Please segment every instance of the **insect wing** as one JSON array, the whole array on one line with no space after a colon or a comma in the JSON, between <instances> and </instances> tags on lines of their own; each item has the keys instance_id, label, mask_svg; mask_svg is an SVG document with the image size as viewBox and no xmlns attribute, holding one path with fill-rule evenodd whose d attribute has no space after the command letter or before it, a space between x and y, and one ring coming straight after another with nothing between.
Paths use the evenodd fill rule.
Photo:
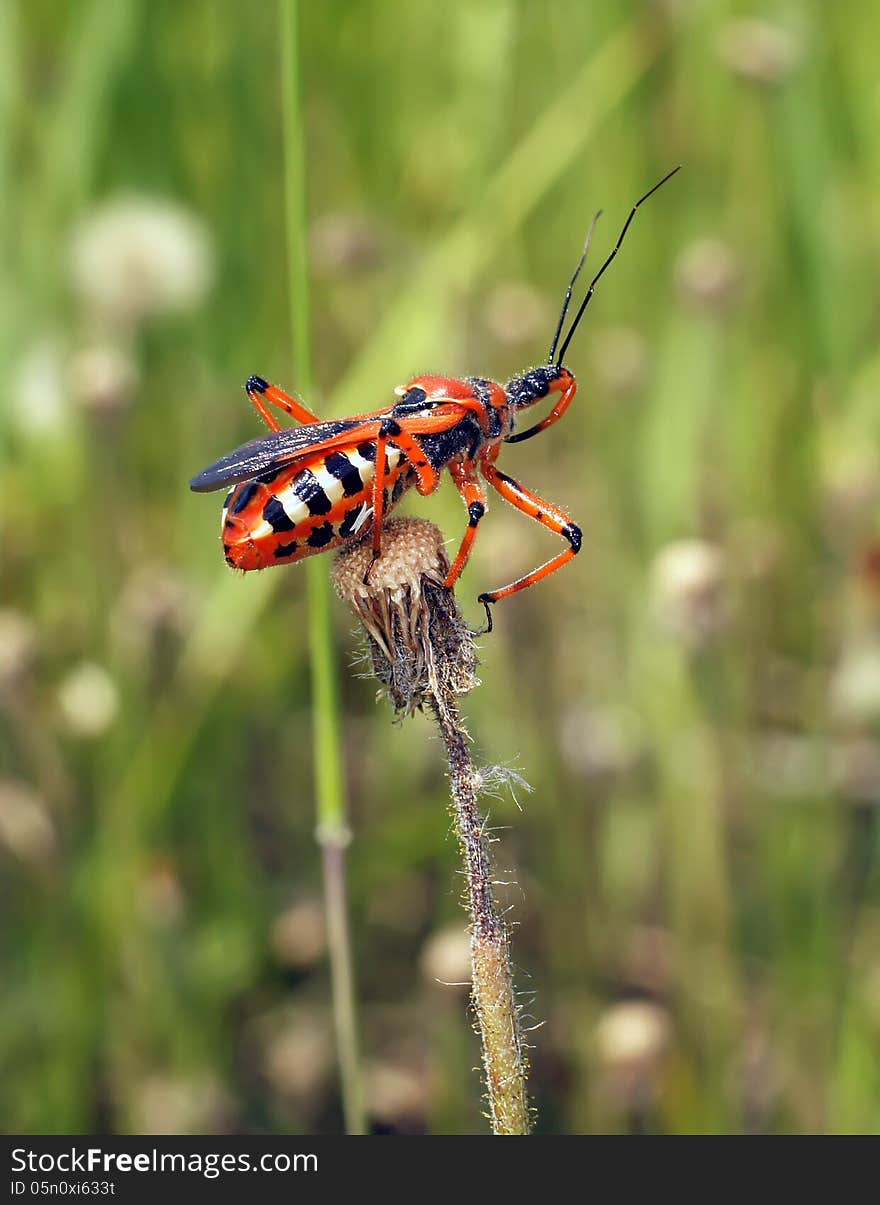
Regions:
<instances>
[{"instance_id":1,"label":"insect wing","mask_svg":"<svg viewBox=\"0 0 880 1205\"><path fill-rule=\"evenodd\" d=\"M363 425L363 418L323 422L281 430L249 441L220 459L196 475L190 482L190 488L197 492L209 492L250 479L284 465L315 446Z\"/></svg>"}]
</instances>

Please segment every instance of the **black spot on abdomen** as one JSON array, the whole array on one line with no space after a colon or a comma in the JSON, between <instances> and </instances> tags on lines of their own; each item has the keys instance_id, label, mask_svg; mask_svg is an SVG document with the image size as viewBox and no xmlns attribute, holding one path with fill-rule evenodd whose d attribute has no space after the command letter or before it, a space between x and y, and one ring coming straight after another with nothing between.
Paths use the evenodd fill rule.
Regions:
<instances>
[{"instance_id":1,"label":"black spot on abdomen","mask_svg":"<svg viewBox=\"0 0 880 1205\"><path fill-rule=\"evenodd\" d=\"M325 523L313 530L306 542L310 547L319 548L326 546L333 539L334 531L332 524L326 521Z\"/></svg>"},{"instance_id":2,"label":"black spot on abdomen","mask_svg":"<svg viewBox=\"0 0 880 1205\"><path fill-rule=\"evenodd\" d=\"M340 526L339 531L340 536L347 538L352 535L354 526L363 509L362 503L350 508Z\"/></svg>"}]
</instances>

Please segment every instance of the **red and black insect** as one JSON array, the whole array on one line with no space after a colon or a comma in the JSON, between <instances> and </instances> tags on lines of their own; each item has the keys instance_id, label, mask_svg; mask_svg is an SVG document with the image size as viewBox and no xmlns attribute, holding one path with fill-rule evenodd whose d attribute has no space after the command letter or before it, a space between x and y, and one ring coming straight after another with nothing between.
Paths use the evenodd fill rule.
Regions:
<instances>
[{"instance_id":1,"label":"red and black insect","mask_svg":"<svg viewBox=\"0 0 880 1205\"><path fill-rule=\"evenodd\" d=\"M590 237L568 287L546 365L532 369L502 385L488 379L421 375L395 390L400 400L388 407L342 420L321 421L298 401L256 375L248 380L245 391L272 433L242 445L197 475L190 484L199 493L231 486L222 511L222 539L228 565L245 571L298 561L372 532L373 561L380 556L383 519L412 485L424 496L435 491L446 468L467 506L469 524L445 583L451 589L465 567L487 506L487 496L479 475L508 502L564 539L568 547L541 566L504 587L479 595L492 625L490 605L532 585L562 567L581 550L582 531L568 516L495 466L503 444L528 440L561 419L576 394L576 380L562 362L597 284L616 255L639 207L678 170L678 166L635 203L611 253L596 273L564 337L563 330L575 284L588 252ZM557 398L546 417L523 432L514 432L518 413L547 397ZM303 426L283 428L266 403L279 408Z\"/></svg>"}]
</instances>

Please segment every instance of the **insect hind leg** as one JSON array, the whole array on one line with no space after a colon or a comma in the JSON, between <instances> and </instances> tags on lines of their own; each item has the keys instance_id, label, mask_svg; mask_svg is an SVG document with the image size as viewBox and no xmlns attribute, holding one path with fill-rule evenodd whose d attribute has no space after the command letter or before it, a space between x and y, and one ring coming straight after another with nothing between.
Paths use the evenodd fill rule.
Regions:
<instances>
[{"instance_id":1,"label":"insect hind leg","mask_svg":"<svg viewBox=\"0 0 880 1205\"><path fill-rule=\"evenodd\" d=\"M568 515L496 468L494 464L484 462L482 470L487 481L507 501L522 512L568 541L569 547L542 565L500 589L481 594L477 600L485 605L491 631L490 605L510 596L539 582L569 562L580 550L582 543L582 533L580 528L572 522Z\"/></svg>"},{"instance_id":2,"label":"insect hind leg","mask_svg":"<svg viewBox=\"0 0 880 1205\"><path fill-rule=\"evenodd\" d=\"M261 377L253 375L246 381L245 390L250 400L267 426L273 431L282 430L282 425L267 407L267 402L281 410L302 424L311 424L319 421L318 417L295 399L276 386L270 384Z\"/></svg>"}]
</instances>

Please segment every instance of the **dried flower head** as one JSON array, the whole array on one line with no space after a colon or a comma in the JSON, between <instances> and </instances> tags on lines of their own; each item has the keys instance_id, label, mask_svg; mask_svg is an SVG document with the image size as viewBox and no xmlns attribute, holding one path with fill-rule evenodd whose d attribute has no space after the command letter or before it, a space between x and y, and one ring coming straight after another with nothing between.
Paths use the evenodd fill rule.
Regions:
<instances>
[{"instance_id":1,"label":"dried flower head","mask_svg":"<svg viewBox=\"0 0 880 1205\"><path fill-rule=\"evenodd\" d=\"M334 564L333 579L338 594L359 616L367 634L373 672L385 688L397 713L408 714L418 710L429 696L438 699L469 693L477 683L475 672L477 663L473 637L457 606L453 593L442 584L449 567L442 532L428 520L404 518L388 520L383 528L382 555L370 568L373 550L368 539L341 551Z\"/></svg>"}]
</instances>

